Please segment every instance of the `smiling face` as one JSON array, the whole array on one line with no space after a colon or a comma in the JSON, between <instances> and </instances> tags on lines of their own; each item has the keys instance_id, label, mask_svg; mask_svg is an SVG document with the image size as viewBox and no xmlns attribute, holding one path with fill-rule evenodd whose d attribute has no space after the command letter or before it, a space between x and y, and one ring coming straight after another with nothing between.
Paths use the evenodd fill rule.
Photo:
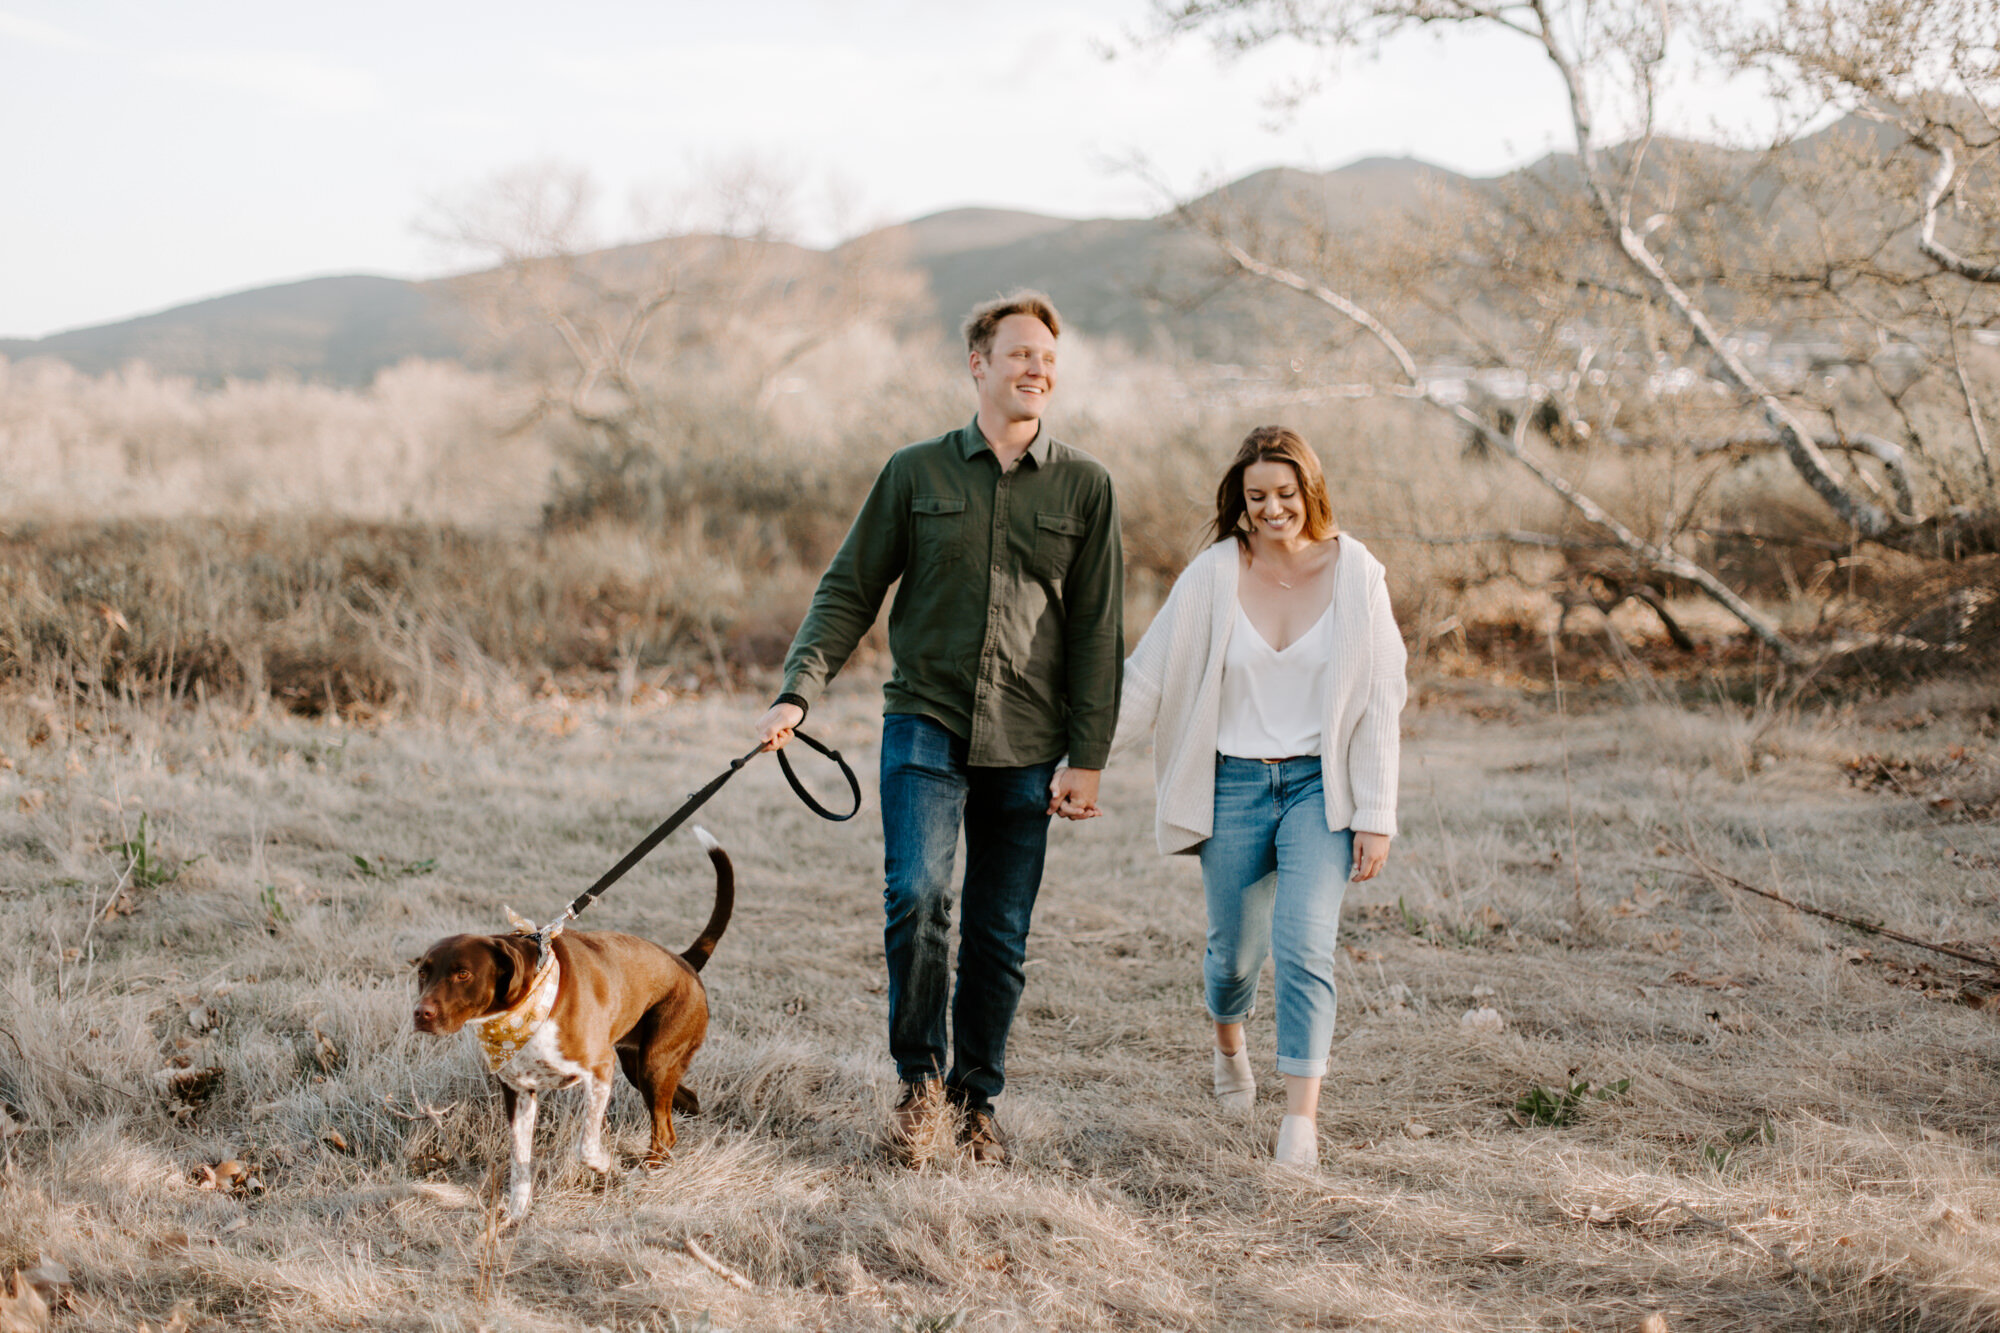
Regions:
<instances>
[{"instance_id":1,"label":"smiling face","mask_svg":"<svg viewBox=\"0 0 2000 1333\"><path fill-rule=\"evenodd\" d=\"M1282 426L1258 426L1246 436L1216 488L1216 516L1210 529L1213 539L1276 540L1286 543L1325 541L1338 535L1319 457L1298 433Z\"/></svg>"},{"instance_id":2,"label":"smiling face","mask_svg":"<svg viewBox=\"0 0 2000 1333\"><path fill-rule=\"evenodd\" d=\"M1291 463L1267 459L1252 463L1242 471L1242 485L1245 508L1254 530L1274 539L1295 538L1306 531L1306 506L1298 473Z\"/></svg>"},{"instance_id":3,"label":"smiling face","mask_svg":"<svg viewBox=\"0 0 2000 1333\"><path fill-rule=\"evenodd\" d=\"M982 413L1010 422L1039 420L1055 385L1056 359L1056 335L1038 317L1015 313L1002 319L995 329L991 347L985 354L975 350L968 355Z\"/></svg>"}]
</instances>

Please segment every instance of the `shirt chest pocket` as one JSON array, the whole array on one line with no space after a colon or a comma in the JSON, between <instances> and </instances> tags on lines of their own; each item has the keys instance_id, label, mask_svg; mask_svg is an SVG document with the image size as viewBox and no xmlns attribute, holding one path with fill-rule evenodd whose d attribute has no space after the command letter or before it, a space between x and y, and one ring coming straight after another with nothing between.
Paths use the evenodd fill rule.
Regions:
<instances>
[{"instance_id":1,"label":"shirt chest pocket","mask_svg":"<svg viewBox=\"0 0 2000 1333\"><path fill-rule=\"evenodd\" d=\"M916 495L912 501L913 516L910 561L912 568L937 569L955 563L964 556L967 546L965 504L964 498L932 495Z\"/></svg>"},{"instance_id":2,"label":"shirt chest pocket","mask_svg":"<svg viewBox=\"0 0 2000 1333\"><path fill-rule=\"evenodd\" d=\"M1086 524L1082 519L1060 512L1036 512L1035 529L1029 569L1036 577L1059 582L1066 574L1074 559L1086 530Z\"/></svg>"}]
</instances>

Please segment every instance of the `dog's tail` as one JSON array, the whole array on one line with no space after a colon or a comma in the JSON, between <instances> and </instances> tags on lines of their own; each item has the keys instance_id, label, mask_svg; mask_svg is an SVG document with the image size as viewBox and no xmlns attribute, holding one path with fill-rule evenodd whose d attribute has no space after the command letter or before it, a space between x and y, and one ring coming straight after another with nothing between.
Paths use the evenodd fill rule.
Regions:
<instances>
[{"instance_id":1,"label":"dog's tail","mask_svg":"<svg viewBox=\"0 0 2000 1333\"><path fill-rule=\"evenodd\" d=\"M716 872L716 898L711 916L701 935L681 956L699 973L710 957L731 918L734 898L734 875L732 862L717 840L704 828L695 825L693 832L707 852Z\"/></svg>"}]
</instances>

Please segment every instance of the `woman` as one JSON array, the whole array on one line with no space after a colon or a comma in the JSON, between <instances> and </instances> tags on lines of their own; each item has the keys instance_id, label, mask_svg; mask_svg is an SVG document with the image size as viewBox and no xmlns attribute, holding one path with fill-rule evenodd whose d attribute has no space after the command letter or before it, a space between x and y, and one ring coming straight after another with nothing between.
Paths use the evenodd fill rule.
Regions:
<instances>
[{"instance_id":1,"label":"woman","mask_svg":"<svg viewBox=\"0 0 2000 1333\"><path fill-rule=\"evenodd\" d=\"M1163 854L1199 852L1209 920L1204 972L1207 1006L1214 1022L1213 1091L1229 1107L1247 1112L1254 1104L1254 1081L1243 1028L1266 952L1276 956L1277 1065L1285 1081L1286 1107L1274 1155L1292 1166L1316 1164L1316 1110L1336 1017L1333 960L1345 881L1368 881L1382 870L1394 835L1405 655L1378 560L1335 526L1319 461L1299 434L1274 425L1250 432L1218 487L1212 544L1186 568L1126 665L1117 744L1130 744L1154 730L1158 841Z\"/></svg>"}]
</instances>

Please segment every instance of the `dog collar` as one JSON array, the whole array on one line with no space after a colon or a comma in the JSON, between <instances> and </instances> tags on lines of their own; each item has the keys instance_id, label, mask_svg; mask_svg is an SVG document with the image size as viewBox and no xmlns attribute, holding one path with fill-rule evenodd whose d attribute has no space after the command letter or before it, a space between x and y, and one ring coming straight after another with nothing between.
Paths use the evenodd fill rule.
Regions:
<instances>
[{"instance_id":1,"label":"dog collar","mask_svg":"<svg viewBox=\"0 0 2000 1333\"><path fill-rule=\"evenodd\" d=\"M490 1070L498 1074L547 1023L558 993L560 982L560 965L549 942L560 929L559 924L553 928L536 932L539 948L536 973L521 1001L497 1014L469 1020Z\"/></svg>"}]
</instances>

